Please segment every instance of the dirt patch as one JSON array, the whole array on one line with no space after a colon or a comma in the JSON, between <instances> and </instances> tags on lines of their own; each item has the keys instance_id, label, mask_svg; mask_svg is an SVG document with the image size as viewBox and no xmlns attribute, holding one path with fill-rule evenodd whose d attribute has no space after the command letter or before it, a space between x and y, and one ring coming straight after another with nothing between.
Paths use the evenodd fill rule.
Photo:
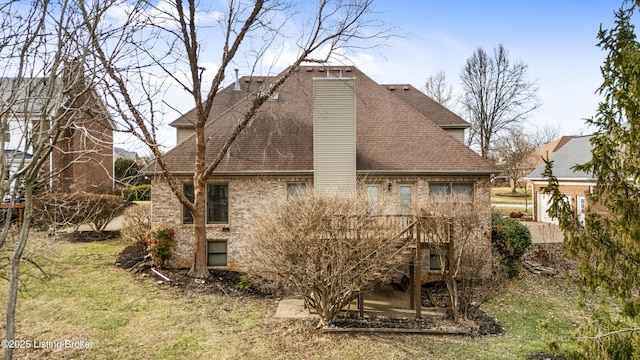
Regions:
<instances>
[{"instance_id":1,"label":"dirt patch","mask_svg":"<svg viewBox=\"0 0 640 360\"><path fill-rule=\"evenodd\" d=\"M120 231L72 231L74 232L64 233L58 234L58 238L64 241L75 243L83 243L90 242L103 241L112 239L116 238L120 236Z\"/></svg>"},{"instance_id":2,"label":"dirt patch","mask_svg":"<svg viewBox=\"0 0 640 360\"><path fill-rule=\"evenodd\" d=\"M124 269L129 269L141 262L145 260L146 253L146 249L143 243L135 243L124 248L122 252L118 256L116 260L116 266L120 267Z\"/></svg>"},{"instance_id":3,"label":"dirt patch","mask_svg":"<svg viewBox=\"0 0 640 360\"><path fill-rule=\"evenodd\" d=\"M532 244L527 251L524 257L524 260L529 262L539 264L543 266L555 269L559 272L575 270L577 267L577 263L569 257L567 253L564 249L562 243L545 243L543 244Z\"/></svg>"},{"instance_id":4,"label":"dirt patch","mask_svg":"<svg viewBox=\"0 0 640 360\"><path fill-rule=\"evenodd\" d=\"M142 276L156 279L159 285L165 286L181 293L189 295L194 295L198 294L203 295L212 294L236 296L259 296L270 297L271 294L261 292L251 284L248 278L243 278L246 274L238 272L219 270L210 270L211 277L204 280L192 278L186 275L188 270L165 269L158 271L172 281L168 282L150 270L145 271Z\"/></svg>"},{"instance_id":5,"label":"dirt patch","mask_svg":"<svg viewBox=\"0 0 640 360\"><path fill-rule=\"evenodd\" d=\"M497 335L501 335L505 334L504 328L502 326L499 322L497 318L477 307L474 307L469 311L468 318L476 323L476 328L470 334L476 336Z\"/></svg>"},{"instance_id":6,"label":"dirt patch","mask_svg":"<svg viewBox=\"0 0 640 360\"><path fill-rule=\"evenodd\" d=\"M566 358L562 355L555 355L545 352L538 352L530 355L526 357L526 360L565 360Z\"/></svg>"}]
</instances>

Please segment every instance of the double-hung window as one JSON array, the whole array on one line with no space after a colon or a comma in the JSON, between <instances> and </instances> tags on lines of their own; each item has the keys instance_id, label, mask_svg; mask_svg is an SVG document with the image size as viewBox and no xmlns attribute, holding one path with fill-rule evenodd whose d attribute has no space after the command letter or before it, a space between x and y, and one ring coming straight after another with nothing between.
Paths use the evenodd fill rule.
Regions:
<instances>
[{"instance_id":1,"label":"double-hung window","mask_svg":"<svg viewBox=\"0 0 640 360\"><path fill-rule=\"evenodd\" d=\"M430 199L434 202L439 202L446 201L450 198L453 198L455 202L462 197L464 202L473 202L474 190L474 184L470 182L462 182L458 183L454 182L435 182L429 184Z\"/></svg>"},{"instance_id":2,"label":"double-hung window","mask_svg":"<svg viewBox=\"0 0 640 360\"><path fill-rule=\"evenodd\" d=\"M207 184L206 191L206 224L228 224L228 184ZM190 183L185 183L183 186L183 193L190 201L194 201L194 185ZM186 207L183 207L183 224L193 224L193 217Z\"/></svg>"}]
</instances>

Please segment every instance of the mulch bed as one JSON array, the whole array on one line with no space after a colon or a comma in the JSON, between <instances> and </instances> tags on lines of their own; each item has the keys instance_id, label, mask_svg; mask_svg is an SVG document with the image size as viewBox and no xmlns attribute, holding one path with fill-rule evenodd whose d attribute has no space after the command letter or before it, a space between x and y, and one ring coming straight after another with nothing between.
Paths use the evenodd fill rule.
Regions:
<instances>
[{"instance_id":1,"label":"mulch bed","mask_svg":"<svg viewBox=\"0 0 640 360\"><path fill-rule=\"evenodd\" d=\"M527 356L525 360L565 360L566 358L562 355L554 355L547 352L537 352Z\"/></svg>"},{"instance_id":2,"label":"mulch bed","mask_svg":"<svg viewBox=\"0 0 640 360\"><path fill-rule=\"evenodd\" d=\"M422 319L385 317L368 314L362 318L350 316L341 317L336 323L332 325L335 329L370 329L396 329L390 331L403 332L398 329L411 330L424 330L428 332L454 334L461 334L472 336L503 335L504 330L495 317L474 306L470 311L467 320L459 323L443 318L426 317ZM239 272L216 270L210 270L211 276L205 280L199 280L188 277L185 270L166 269L158 270L172 281L168 282L147 268L142 273L142 277L154 279L163 288L171 289L187 296L198 295L217 294L231 296L255 296L272 298L272 294L266 294L253 287L242 289L238 286L241 282L244 274ZM423 305L444 308L448 307L448 297L446 287L443 283L433 283L423 286ZM145 251L142 245L130 245L124 249L117 259L117 265L125 269L131 269L138 268L141 263L149 262L145 258ZM426 296L426 292L430 293L433 304Z\"/></svg>"},{"instance_id":3,"label":"mulch bed","mask_svg":"<svg viewBox=\"0 0 640 360\"><path fill-rule=\"evenodd\" d=\"M73 231L66 233L61 233L57 234L58 238L64 241L75 243L82 243L108 240L116 238L120 236L120 231Z\"/></svg>"}]
</instances>

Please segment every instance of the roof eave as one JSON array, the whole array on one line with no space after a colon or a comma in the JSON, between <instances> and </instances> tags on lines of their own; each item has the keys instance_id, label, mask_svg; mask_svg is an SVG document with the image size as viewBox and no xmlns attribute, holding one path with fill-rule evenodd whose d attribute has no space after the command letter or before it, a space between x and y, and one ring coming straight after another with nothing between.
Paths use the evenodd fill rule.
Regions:
<instances>
[{"instance_id":1,"label":"roof eave","mask_svg":"<svg viewBox=\"0 0 640 360\"><path fill-rule=\"evenodd\" d=\"M447 124L437 125L440 127L444 129L467 129L471 127L471 125L467 123L468 124Z\"/></svg>"}]
</instances>

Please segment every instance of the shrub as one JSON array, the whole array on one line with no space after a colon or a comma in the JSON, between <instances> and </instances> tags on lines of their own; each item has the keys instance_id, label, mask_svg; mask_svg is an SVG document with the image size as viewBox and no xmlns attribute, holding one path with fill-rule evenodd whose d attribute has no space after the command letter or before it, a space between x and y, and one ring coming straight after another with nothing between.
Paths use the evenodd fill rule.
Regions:
<instances>
[{"instance_id":1,"label":"shrub","mask_svg":"<svg viewBox=\"0 0 640 360\"><path fill-rule=\"evenodd\" d=\"M386 217L372 217L369 212L371 208L363 195L359 197L304 191L283 201L266 203L256 210L247 239L247 247L252 259L248 272L254 284L271 291L291 291L303 298L306 304L320 315L320 327L335 322L342 309L362 292L371 289L375 283L388 281L399 266L410 263L405 251L412 243L399 235L400 226L394 226ZM383 215L394 204L381 198L377 210Z\"/></svg>"},{"instance_id":2,"label":"shrub","mask_svg":"<svg viewBox=\"0 0 640 360\"><path fill-rule=\"evenodd\" d=\"M497 214L492 214L492 244L498 252L501 257L501 264L506 267L507 274L511 277L518 275L522 264L522 259L527 249L531 244L531 235L529 229L518 221L509 218L505 218Z\"/></svg>"},{"instance_id":3,"label":"shrub","mask_svg":"<svg viewBox=\"0 0 640 360\"><path fill-rule=\"evenodd\" d=\"M147 240L151 235L152 228L151 223L151 215L150 206L147 204L142 204L138 205L133 205L127 208L124 212L124 218L121 230L121 238L133 244L138 243L146 244Z\"/></svg>"},{"instance_id":4,"label":"shrub","mask_svg":"<svg viewBox=\"0 0 640 360\"><path fill-rule=\"evenodd\" d=\"M170 259L174 243L175 233L173 229L167 227L162 223L154 228L151 233L151 237L148 238L148 250L151 255L153 264L159 269L163 267L166 262Z\"/></svg>"},{"instance_id":5,"label":"shrub","mask_svg":"<svg viewBox=\"0 0 640 360\"><path fill-rule=\"evenodd\" d=\"M33 211L34 227L42 229L54 229L66 226L72 226L77 227L83 224L91 224L96 231L103 231L105 226L114 218L122 213L124 209L123 203L121 197L115 195L76 193L45 193L34 199L34 207Z\"/></svg>"},{"instance_id":6,"label":"shrub","mask_svg":"<svg viewBox=\"0 0 640 360\"><path fill-rule=\"evenodd\" d=\"M242 291L247 292L251 292L253 289L253 284L250 277L245 274L240 277L240 280L237 285L237 288Z\"/></svg>"},{"instance_id":7,"label":"shrub","mask_svg":"<svg viewBox=\"0 0 640 360\"><path fill-rule=\"evenodd\" d=\"M132 186L127 187L123 191L123 196L126 201L149 201L151 197L151 185L147 184L142 184L144 185Z\"/></svg>"}]
</instances>

